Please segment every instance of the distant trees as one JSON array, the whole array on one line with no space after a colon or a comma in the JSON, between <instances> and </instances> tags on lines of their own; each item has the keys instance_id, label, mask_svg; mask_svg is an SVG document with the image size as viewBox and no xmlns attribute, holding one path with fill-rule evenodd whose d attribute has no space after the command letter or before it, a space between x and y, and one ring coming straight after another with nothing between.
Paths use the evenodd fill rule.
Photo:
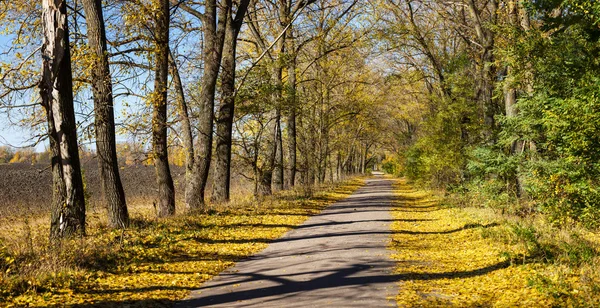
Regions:
<instances>
[{"instance_id":1,"label":"distant trees","mask_svg":"<svg viewBox=\"0 0 600 308\"><path fill-rule=\"evenodd\" d=\"M6 163L10 162L13 158L15 154L14 150L10 147L6 146L0 146L0 163Z\"/></svg>"},{"instance_id":2,"label":"distant trees","mask_svg":"<svg viewBox=\"0 0 600 308\"><path fill-rule=\"evenodd\" d=\"M598 117L597 100L591 89L597 88L598 67L596 59L600 53L598 22L600 6L594 2L573 0L561 1L489 1L469 0L446 2L411 0L384 0L373 5L380 18L378 34L388 65L395 68L386 81L390 92L398 93L387 99L395 115L385 123L390 141L386 146L401 164L401 173L423 183L467 195L463 199L520 215L543 212L557 225L573 220L597 228L600 215L600 202L597 161L600 150L596 145Z\"/></svg>"},{"instance_id":3,"label":"distant trees","mask_svg":"<svg viewBox=\"0 0 600 308\"><path fill-rule=\"evenodd\" d=\"M40 161L44 163L48 163L50 161L44 158L44 153L36 153L35 149L31 148L15 149L9 146L0 146L0 163L29 163L34 164Z\"/></svg>"}]
</instances>

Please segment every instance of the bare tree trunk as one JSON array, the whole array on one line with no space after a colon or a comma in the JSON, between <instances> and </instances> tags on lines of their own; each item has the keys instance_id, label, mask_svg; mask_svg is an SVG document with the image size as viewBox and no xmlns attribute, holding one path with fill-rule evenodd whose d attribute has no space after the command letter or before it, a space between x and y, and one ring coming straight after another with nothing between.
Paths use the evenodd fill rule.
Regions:
<instances>
[{"instance_id":1,"label":"bare tree trunk","mask_svg":"<svg viewBox=\"0 0 600 308\"><path fill-rule=\"evenodd\" d=\"M205 2L205 12L203 22L205 43L203 52L204 56L204 72L200 94L200 111L199 124L198 145L194 165L193 174L186 186L186 195L185 197L187 210L193 212L202 210L205 204L205 192L209 174L212 155L214 107L216 85L221 63L225 33L227 24L230 15L232 0L222 0L219 5L221 10L217 9L217 0L210 0Z\"/></svg>"},{"instance_id":2,"label":"bare tree trunk","mask_svg":"<svg viewBox=\"0 0 600 308\"><path fill-rule=\"evenodd\" d=\"M367 173L366 172L368 161L368 154L370 147L370 146L367 141L367 143L365 143L365 147L363 155L364 156L363 161L361 168L361 173L363 174Z\"/></svg>"},{"instance_id":3,"label":"bare tree trunk","mask_svg":"<svg viewBox=\"0 0 600 308\"><path fill-rule=\"evenodd\" d=\"M259 195L268 195L272 194L272 185L275 181L276 188L280 189L279 183L282 179L278 177L276 172L277 164L277 150L280 145L280 120L281 116L280 114L282 91L282 70L283 68L278 58L273 64L273 68L271 78L275 88L271 98L274 110L271 112L270 119L271 119L267 131L271 132L270 140L268 140L266 161L261 169L261 177L258 192ZM277 42L277 48L279 58L284 51L285 35ZM274 175L276 176L276 181L272 180Z\"/></svg>"},{"instance_id":4,"label":"bare tree trunk","mask_svg":"<svg viewBox=\"0 0 600 308\"><path fill-rule=\"evenodd\" d=\"M228 201L230 197L231 152L232 150L232 129L234 117L235 99L235 79L237 38L245 15L249 4L249 0L242 0L238 7L235 18L228 22L227 26L223 51L223 61L221 77L221 101L216 122L216 154L212 196L212 200L218 202Z\"/></svg>"},{"instance_id":5,"label":"bare tree trunk","mask_svg":"<svg viewBox=\"0 0 600 308\"><path fill-rule=\"evenodd\" d=\"M506 78L504 86L505 108L506 118L512 118L516 117L518 112L516 108L517 96L517 92L512 77L514 73L513 69L510 65L506 67ZM508 4L509 16L509 21L510 25L516 28L520 26L519 23L518 5L516 0L510 0ZM521 197L524 193L523 180L521 176L517 174L516 178L514 180L514 186L517 197ZM511 143L511 155L519 154L519 149L523 147L523 141L516 140Z\"/></svg>"},{"instance_id":6,"label":"bare tree trunk","mask_svg":"<svg viewBox=\"0 0 600 308\"><path fill-rule=\"evenodd\" d=\"M116 150L116 144L112 86L111 75L107 55L106 35L101 0L84 0L83 4L86 17L88 43L94 54L94 61L92 69L92 88L94 100L96 141L98 160L103 194L108 212L108 220L110 228L126 228L129 223L129 218L125 196L119 173L119 169Z\"/></svg>"},{"instance_id":7,"label":"bare tree trunk","mask_svg":"<svg viewBox=\"0 0 600 308\"><path fill-rule=\"evenodd\" d=\"M481 13L478 9L474 0L469 0L467 6L471 15L474 20L475 31L483 49L481 56L481 61L479 74L477 81L476 97L481 101L483 114L483 119L487 129L486 136L491 137L492 133L496 126L494 117L498 111L493 97L494 81L496 70L493 53L495 42L493 31L485 27L485 23L481 17ZM488 4L492 13L491 19L488 23L495 26L497 20L497 16L498 0L491 0Z\"/></svg>"},{"instance_id":8,"label":"bare tree trunk","mask_svg":"<svg viewBox=\"0 0 600 308\"><path fill-rule=\"evenodd\" d=\"M170 71L173 81L173 85L176 92L176 98L179 110L180 118L182 125L182 137L186 160L185 161L185 168L186 172L185 176L186 182L191 178L194 161L194 151L193 136L191 122L189 115L189 110L185 96L183 86L177 64L171 52L169 52Z\"/></svg>"},{"instance_id":9,"label":"bare tree trunk","mask_svg":"<svg viewBox=\"0 0 600 308\"><path fill-rule=\"evenodd\" d=\"M156 48L154 92L152 98L154 107L153 112L152 134L153 142L153 155L156 172L158 189L158 203L156 206L156 213L158 217L170 216L175 214L175 196L173 180L171 175L168 157L167 132L167 94L169 62L169 37L170 15L170 7L169 0L160 0L160 10L157 16L155 31Z\"/></svg>"},{"instance_id":10,"label":"bare tree trunk","mask_svg":"<svg viewBox=\"0 0 600 308\"><path fill-rule=\"evenodd\" d=\"M66 0L42 0L42 22L44 37L42 49L43 60L42 69L42 79L39 85L43 108L45 108L48 122L48 131L52 153L53 191L51 213L50 238L54 240L69 236L80 234L85 235L85 202L78 149L75 117L73 103L71 61L67 15Z\"/></svg>"},{"instance_id":11,"label":"bare tree trunk","mask_svg":"<svg viewBox=\"0 0 600 308\"><path fill-rule=\"evenodd\" d=\"M336 157L336 180L339 181L341 180L342 176L342 165L341 158L341 154L338 150Z\"/></svg>"},{"instance_id":12,"label":"bare tree trunk","mask_svg":"<svg viewBox=\"0 0 600 308\"><path fill-rule=\"evenodd\" d=\"M276 153L274 171L274 177L273 181L275 190L280 191L284 189L284 173L283 150L283 144L281 124L281 110L280 112L281 107L279 107L277 111L276 120Z\"/></svg>"},{"instance_id":13,"label":"bare tree trunk","mask_svg":"<svg viewBox=\"0 0 600 308\"><path fill-rule=\"evenodd\" d=\"M309 166L308 161L308 150L307 139L304 133L300 133L298 137L299 137L299 143L298 147L300 152L300 183L303 185L307 185L308 179L308 170ZM297 115L297 124L301 132L303 128L304 129L302 113L301 115Z\"/></svg>"},{"instance_id":14,"label":"bare tree trunk","mask_svg":"<svg viewBox=\"0 0 600 308\"><path fill-rule=\"evenodd\" d=\"M274 68L273 81L275 88L274 98L275 114L275 130L274 139L275 153L274 174L273 183L275 190L283 190L284 180L283 151L283 146L281 124L281 120L283 77L283 58L285 49L287 33L277 42L277 59L273 62ZM286 5L281 4L280 6L281 30L286 29L288 21Z\"/></svg>"},{"instance_id":15,"label":"bare tree trunk","mask_svg":"<svg viewBox=\"0 0 600 308\"><path fill-rule=\"evenodd\" d=\"M288 136L288 160L290 173L289 176L289 187L293 187L295 183L297 164L297 142L296 119L297 110L296 83L296 60L293 55L288 66L288 87L289 91L288 96L288 104L289 110L287 122ZM290 36L288 49L293 52L295 48L293 44L293 37Z\"/></svg>"},{"instance_id":16,"label":"bare tree trunk","mask_svg":"<svg viewBox=\"0 0 600 308\"><path fill-rule=\"evenodd\" d=\"M267 132L271 131L272 140L265 140L268 144L266 148L268 149L266 155L267 155L266 160L262 168L259 169L259 179L258 188L256 192L256 196L266 196L272 194L272 186L273 174L275 163L277 151L277 147L276 143L277 137L277 126L275 123L275 117L267 127Z\"/></svg>"}]
</instances>

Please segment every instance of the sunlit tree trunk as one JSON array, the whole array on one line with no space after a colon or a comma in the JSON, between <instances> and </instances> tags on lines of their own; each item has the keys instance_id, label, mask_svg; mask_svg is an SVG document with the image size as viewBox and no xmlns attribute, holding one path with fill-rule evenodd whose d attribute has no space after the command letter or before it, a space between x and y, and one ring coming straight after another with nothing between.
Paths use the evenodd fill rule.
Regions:
<instances>
[{"instance_id":1,"label":"sunlit tree trunk","mask_svg":"<svg viewBox=\"0 0 600 308\"><path fill-rule=\"evenodd\" d=\"M271 135L266 139L267 145L266 158L261 171L258 193L260 195L269 195L273 193L273 183L276 189L282 189L282 173L279 173L278 162L278 147L281 148L280 137L281 130L280 127L281 116L280 112L282 95L282 73L283 67L279 60L275 60L272 67L271 78L274 88L273 94L271 96L273 109L270 113L270 119L267 131ZM276 47L279 57L284 50L285 34L277 43Z\"/></svg>"},{"instance_id":2,"label":"sunlit tree trunk","mask_svg":"<svg viewBox=\"0 0 600 308\"><path fill-rule=\"evenodd\" d=\"M474 21L475 32L480 43L481 53L481 62L479 65L479 73L476 77L477 88L475 97L480 101L483 114L483 119L486 126L486 136L490 138L496 126L494 118L498 111L493 95L496 66L494 62L494 53L495 41L494 32L488 27L496 24L497 20L498 0L493 0L489 1L490 10L492 15L489 21L485 22L482 18L481 13L478 9L474 0L469 0L467 6Z\"/></svg>"},{"instance_id":3,"label":"sunlit tree trunk","mask_svg":"<svg viewBox=\"0 0 600 308\"><path fill-rule=\"evenodd\" d=\"M53 191L51 213L50 237L53 241L68 236L85 234L85 202L78 149L75 115L73 104L72 79L66 0L42 0L42 9L43 44L42 49L42 79L39 86L43 106L46 112L48 124L48 131L52 156Z\"/></svg>"},{"instance_id":4,"label":"sunlit tree trunk","mask_svg":"<svg viewBox=\"0 0 600 308\"><path fill-rule=\"evenodd\" d=\"M297 107L296 84L296 60L295 55L293 55L288 65L288 116L287 121L288 143L288 157L289 171L288 183L289 187L293 187L295 183L297 164L297 134L296 125ZM295 50L293 38L290 34L288 41L288 49L291 53Z\"/></svg>"},{"instance_id":5,"label":"sunlit tree trunk","mask_svg":"<svg viewBox=\"0 0 600 308\"><path fill-rule=\"evenodd\" d=\"M283 149L283 142L281 124L281 106L279 106L277 112L275 126L276 124L276 151L274 171L274 177L273 182L275 190L279 191L284 189L284 172Z\"/></svg>"},{"instance_id":6,"label":"sunlit tree trunk","mask_svg":"<svg viewBox=\"0 0 600 308\"><path fill-rule=\"evenodd\" d=\"M153 105L152 137L153 143L153 156L157 179L158 189L158 203L156 206L156 212L158 217L170 216L175 214L175 196L173 180L171 174L168 158L167 131L167 95L169 60L169 41L170 7L169 0L159 0L159 10L157 16L154 36L156 41L155 69L154 92L152 97Z\"/></svg>"},{"instance_id":7,"label":"sunlit tree trunk","mask_svg":"<svg viewBox=\"0 0 600 308\"><path fill-rule=\"evenodd\" d=\"M105 27L104 23L101 0L84 0L83 5L86 17L88 44L93 53L94 60L92 68L92 89L94 101L96 142L98 162L103 193L108 213L108 223L111 228L123 228L129 225L129 217L123 187L120 179L116 148L115 126L111 75L109 67Z\"/></svg>"},{"instance_id":8,"label":"sunlit tree trunk","mask_svg":"<svg viewBox=\"0 0 600 308\"><path fill-rule=\"evenodd\" d=\"M203 52L204 60L204 71L201 83L200 96L200 108L198 142L196 156L194 160L193 173L186 185L185 199L187 210L193 212L202 210L205 204L205 192L209 174L212 155L213 131L214 104L215 98L216 85L222 58L223 46L227 23L230 15L232 0L222 0L218 4L216 0L210 0L205 2L205 11L203 20L204 32L204 48Z\"/></svg>"},{"instance_id":9,"label":"sunlit tree trunk","mask_svg":"<svg viewBox=\"0 0 600 308\"><path fill-rule=\"evenodd\" d=\"M194 149L192 128L187 100L186 100L183 86L177 64L171 52L169 52L169 65L175 91L179 115L182 127L181 128L181 133L185 155L185 180L188 181L192 175L194 162Z\"/></svg>"},{"instance_id":10,"label":"sunlit tree trunk","mask_svg":"<svg viewBox=\"0 0 600 308\"><path fill-rule=\"evenodd\" d=\"M235 103L235 79L237 38L245 15L249 4L250 0L244 0L239 3L235 18L229 21L227 26L223 51L221 82L221 100L216 121L216 136L215 165L212 197L213 201L219 202L228 201L230 197L231 162L232 142L232 129L234 117Z\"/></svg>"}]
</instances>

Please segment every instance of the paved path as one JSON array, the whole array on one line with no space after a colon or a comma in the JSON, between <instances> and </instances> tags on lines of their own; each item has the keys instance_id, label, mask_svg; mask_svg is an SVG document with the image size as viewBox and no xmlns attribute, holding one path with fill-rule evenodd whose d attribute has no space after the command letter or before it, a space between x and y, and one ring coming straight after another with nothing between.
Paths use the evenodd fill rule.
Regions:
<instances>
[{"instance_id":1,"label":"paved path","mask_svg":"<svg viewBox=\"0 0 600 308\"><path fill-rule=\"evenodd\" d=\"M377 178L366 181L368 183L347 199L333 204L320 214L309 219L302 225L275 241L266 249L253 257L243 261L204 284L202 288L192 292L188 299L181 302L180 307L384 307L395 306L396 284L392 272L394 262L389 259L389 252L386 248L390 237L390 224L392 220L389 210L392 194L391 181Z\"/></svg>"}]
</instances>

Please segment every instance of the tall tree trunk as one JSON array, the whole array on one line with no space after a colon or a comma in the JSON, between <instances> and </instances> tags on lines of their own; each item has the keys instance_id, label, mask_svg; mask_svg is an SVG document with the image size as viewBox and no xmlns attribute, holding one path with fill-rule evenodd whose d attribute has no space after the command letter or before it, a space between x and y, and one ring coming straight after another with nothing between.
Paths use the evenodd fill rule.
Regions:
<instances>
[{"instance_id":1,"label":"tall tree trunk","mask_svg":"<svg viewBox=\"0 0 600 308\"><path fill-rule=\"evenodd\" d=\"M283 149L283 142L281 124L281 104L277 111L276 120L276 153L274 171L274 177L273 181L274 187L276 191L280 191L284 189L284 172Z\"/></svg>"},{"instance_id":2,"label":"tall tree trunk","mask_svg":"<svg viewBox=\"0 0 600 308\"><path fill-rule=\"evenodd\" d=\"M266 196L272 194L272 187L273 173L276 159L277 149L277 126L275 122L275 116L266 129L267 133L271 133L272 140L265 140L267 143L266 149L267 147L266 160L261 168L259 168L259 175L258 188L256 191L256 196Z\"/></svg>"},{"instance_id":3,"label":"tall tree trunk","mask_svg":"<svg viewBox=\"0 0 600 308\"><path fill-rule=\"evenodd\" d=\"M216 121L216 145L215 156L216 154L212 196L212 200L216 202L228 201L230 197L231 162L232 142L232 129L234 117L235 105L235 79L237 38L245 15L249 4L249 0L241 0L234 19L230 20L227 25L222 58L221 89L221 100Z\"/></svg>"},{"instance_id":4,"label":"tall tree trunk","mask_svg":"<svg viewBox=\"0 0 600 308\"><path fill-rule=\"evenodd\" d=\"M101 0L84 0L83 4L86 17L88 44L94 55L94 62L92 68L92 88L94 100L96 141L99 168L103 193L108 213L108 220L110 228L126 228L130 222L123 188L120 177L116 149L116 144L112 86L111 75L109 67L105 28Z\"/></svg>"},{"instance_id":5,"label":"tall tree trunk","mask_svg":"<svg viewBox=\"0 0 600 308\"><path fill-rule=\"evenodd\" d=\"M42 24L44 36L42 51L42 79L39 86L42 101L42 105L45 109L48 123L48 131L52 154L53 191L51 213L50 238L54 240L69 236L80 234L85 235L85 202L78 149L75 114L73 105L72 78L66 0L42 0Z\"/></svg>"},{"instance_id":6,"label":"tall tree trunk","mask_svg":"<svg viewBox=\"0 0 600 308\"><path fill-rule=\"evenodd\" d=\"M277 190L281 187L277 184L282 180L279 176L274 182L273 176L277 176L276 170L277 166L277 150L280 145L280 114L282 91L282 67L280 59L276 59L273 64L273 68L271 74L271 80L275 88L271 97L272 101L273 109L270 113L270 122L267 129L271 134L267 143L267 155L266 160L261 169L261 176L258 193L260 195L268 195L272 194L272 184L275 182ZM278 57L281 57L284 50L285 35L277 42Z\"/></svg>"},{"instance_id":7,"label":"tall tree trunk","mask_svg":"<svg viewBox=\"0 0 600 308\"><path fill-rule=\"evenodd\" d=\"M158 188L158 201L156 212L158 217L170 216L175 214L175 197L174 186L170 170L168 159L167 132L167 95L169 60L169 41L170 7L169 0L159 0L159 10L157 17L155 30L156 48L154 92L152 97L154 110L153 111L152 136L153 136L153 155L156 172Z\"/></svg>"},{"instance_id":8,"label":"tall tree trunk","mask_svg":"<svg viewBox=\"0 0 600 308\"><path fill-rule=\"evenodd\" d=\"M505 108L506 118L513 118L517 116L518 112L516 108L517 96L517 92L514 81L512 79L514 74L513 67L509 65L506 68L506 75L504 87ZM509 23L515 30L520 26L519 22L518 5L516 0L510 0L508 4ZM524 194L523 180L521 176L517 174L514 180L514 190L518 198ZM512 155L519 154L519 149L523 147L524 141L516 140L512 142L510 151ZM517 40L512 34L510 40Z\"/></svg>"},{"instance_id":9,"label":"tall tree trunk","mask_svg":"<svg viewBox=\"0 0 600 308\"><path fill-rule=\"evenodd\" d=\"M177 64L171 52L169 52L169 64L171 74L173 81L173 85L175 89L177 104L179 109L180 119L182 126L182 137L186 160L185 161L185 168L186 172L185 176L186 182L191 178L194 161L194 151L193 136L191 122L189 115L189 110L185 96L183 86Z\"/></svg>"},{"instance_id":10,"label":"tall tree trunk","mask_svg":"<svg viewBox=\"0 0 600 308\"><path fill-rule=\"evenodd\" d=\"M204 74L202 80L200 95L200 109L198 143L196 155L194 162L193 174L186 186L186 206L189 211L193 212L202 210L205 204L205 192L209 174L212 155L213 131L214 104L215 98L216 85L222 58L223 47L227 24L230 15L232 0L222 0L218 5L216 0L210 0L205 2L205 13L203 21L205 42L203 51L204 57Z\"/></svg>"},{"instance_id":11,"label":"tall tree trunk","mask_svg":"<svg viewBox=\"0 0 600 308\"><path fill-rule=\"evenodd\" d=\"M296 119L297 110L296 83L296 60L294 54L288 65L288 108L289 108L287 121L288 143L288 154L289 174L288 183L289 187L294 187L295 183L297 164L297 142ZM292 53L295 48L293 42L293 37L290 35L288 48Z\"/></svg>"},{"instance_id":12,"label":"tall tree trunk","mask_svg":"<svg viewBox=\"0 0 600 308\"><path fill-rule=\"evenodd\" d=\"M284 182L283 149L283 142L281 126L281 117L283 90L283 76L284 56L287 33L277 42L277 58L274 62L274 68L273 81L275 88L274 98L275 114L275 130L274 139L275 153L274 174L273 183L275 190L283 190ZM281 28L282 32L286 28L288 23L287 10L287 4L280 4Z\"/></svg>"},{"instance_id":13,"label":"tall tree trunk","mask_svg":"<svg viewBox=\"0 0 600 308\"><path fill-rule=\"evenodd\" d=\"M488 3L491 14L490 21L486 23L482 20L481 13L478 9L474 0L469 0L467 6L474 21L475 31L480 43L482 49L481 58L481 63L479 69L479 73L477 80L476 98L480 100L482 106L483 118L484 123L487 129L486 134L488 138L491 138L496 125L494 117L498 111L493 95L494 85L494 80L496 72L496 67L494 63L494 49L495 43L494 32L489 27L489 25L494 26L497 22L497 18L498 0L492 0Z\"/></svg>"},{"instance_id":14,"label":"tall tree trunk","mask_svg":"<svg viewBox=\"0 0 600 308\"><path fill-rule=\"evenodd\" d=\"M300 128L300 132L302 132L298 135L299 141L299 146L298 146L300 153L300 183L305 186L308 182L308 170L309 166L308 159L308 142L305 133L301 133L306 130L304 129L302 113L297 114L297 127Z\"/></svg>"},{"instance_id":15,"label":"tall tree trunk","mask_svg":"<svg viewBox=\"0 0 600 308\"><path fill-rule=\"evenodd\" d=\"M339 181L342 179L342 168L341 155L340 151L338 151L336 157L336 180Z\"/></svg>"},{"instance_id":16,"label":"tall tree trunk","mask_svg":"<svg viewBox=\"0 0 600 308\"><path fill-rule=\"evenodd\" d=\"M367 141L367 143L365 143L364 154L363 152L364 157L363 159L363 163L361 167L362 170L361 170L363 174L365 174L367 169L368 159L368 155L370 147L370 146Z\"/></svg>"}]
</instances>

